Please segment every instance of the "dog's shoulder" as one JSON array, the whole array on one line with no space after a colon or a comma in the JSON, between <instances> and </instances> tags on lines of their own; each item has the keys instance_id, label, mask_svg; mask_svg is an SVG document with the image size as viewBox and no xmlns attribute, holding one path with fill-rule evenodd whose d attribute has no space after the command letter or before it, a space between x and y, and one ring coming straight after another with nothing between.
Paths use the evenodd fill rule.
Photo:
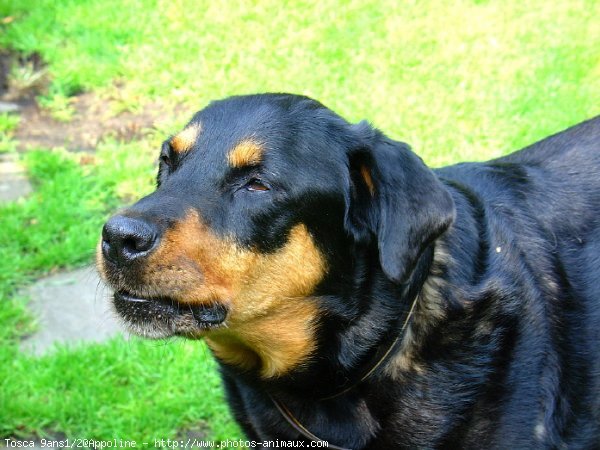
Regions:
<instances>
[{"instance_id":1,"label":"dog's shoulder","mask_svg":"<svg viewBox=\"0 0 600 450\"><path fill-rule=\"evenodd\" d=\"M516 215L530 215L546 229L559 234L566 234L584 230L597 234L600 227L597 222L597 215L600 208L600 115L540 141L512 154L486 162L474 163L463 163L439 169L435 172L450 187L479 198L485 204L498 211L507 210Z\"/></svg>"}]
</instances>

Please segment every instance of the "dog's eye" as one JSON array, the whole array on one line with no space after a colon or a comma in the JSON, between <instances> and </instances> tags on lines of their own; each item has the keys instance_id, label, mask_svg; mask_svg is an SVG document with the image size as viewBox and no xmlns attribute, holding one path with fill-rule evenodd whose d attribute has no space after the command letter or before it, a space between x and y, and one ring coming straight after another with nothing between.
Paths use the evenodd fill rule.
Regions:
<instances>
[{"instance_id":1,"label":"dog's eye","mask_svg":"<svg viewBox=\"0 0 600 450\"><path fill-rule=\"evenodd\" d=\"M252 178L245 186L245 188L249 191L266 191L270 190L270 188L267 183L257 178Z\"/></svg>"},{"instance_id":2,"label":"dog's eye","mask_svg":"<svg viewBox=\"0 0 600 450\"><path fill-rule=\"evenodd\" d=\"M166 165L170 168L172 167L172 161L168 154L163 154L161 155L160 156L160 162Z\"/></svg>"}]
</instances>

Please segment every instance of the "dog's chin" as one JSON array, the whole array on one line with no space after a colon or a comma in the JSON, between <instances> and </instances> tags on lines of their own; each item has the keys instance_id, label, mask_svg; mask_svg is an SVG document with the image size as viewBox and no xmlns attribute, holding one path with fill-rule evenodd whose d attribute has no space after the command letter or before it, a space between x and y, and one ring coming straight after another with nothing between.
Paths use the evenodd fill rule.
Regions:
<instances>
[{"instance_id":1,"label":"dog's chin","mask_svg":"<svg viewBox=\"0 0 600 450\"><path fill-rule=\"evenodd\" d=\"M116 311L127 329L132 333L150 339L161 339L176 336L181 336L193 339L200 339L212 330L223 326L227 315L227 310L224 305L217 303L209 305L199 305L183 304L165 297L155 298L142 298L123 291L114 292L113 304Z\"/></svg>"}]
</instances>

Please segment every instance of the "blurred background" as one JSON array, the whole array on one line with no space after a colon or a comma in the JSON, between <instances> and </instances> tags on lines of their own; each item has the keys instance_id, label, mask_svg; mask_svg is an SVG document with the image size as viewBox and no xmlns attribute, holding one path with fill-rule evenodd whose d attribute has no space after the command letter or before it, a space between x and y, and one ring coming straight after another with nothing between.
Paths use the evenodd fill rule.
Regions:
<instances>
[{"instance_id":1,"label":"blurred background","mask_svg":"<svg viewBox=\"0 0 600 450\"><path fill-rule=\"evenodd\" d=\"M134 439L154 447L153 439L196 437L206 439L234 439L242 437L225 406L214 362L203 344L180 341L152 342L122 336L107 305L110 292L98 282L92 265L101 225L111 212L153 190L159 144L211 100L229 95L273 91L311 95L351 121L367 119L395 139L405 141L432 166L498 157L600 113L600 3L596 0L408 1L154 0L0 0L0 438L35 438Z\"/></svg>"}]
</instances>

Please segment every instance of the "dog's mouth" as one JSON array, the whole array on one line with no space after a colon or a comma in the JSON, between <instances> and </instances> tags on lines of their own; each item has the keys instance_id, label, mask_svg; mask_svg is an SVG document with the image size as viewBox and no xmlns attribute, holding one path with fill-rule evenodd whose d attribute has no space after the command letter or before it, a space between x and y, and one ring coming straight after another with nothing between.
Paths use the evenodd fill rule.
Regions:
<instances>
[{"instance_id":1,"label":"dog's mouth","mask_svg":"<svg viewBox=\"0 0 600 450\"><path fill-rule=\"evenodd\" d=\"M115 292L113 301L115 309L132 333L148 338L158 339L173 336L184 336L190 338L199 338L203 336L209 331L224 325L227 314L227 307L219 302L208 305L201 305L185 304L167 297L143 298L126 291L121 290Z\"/></svg>"}]
</instances>

